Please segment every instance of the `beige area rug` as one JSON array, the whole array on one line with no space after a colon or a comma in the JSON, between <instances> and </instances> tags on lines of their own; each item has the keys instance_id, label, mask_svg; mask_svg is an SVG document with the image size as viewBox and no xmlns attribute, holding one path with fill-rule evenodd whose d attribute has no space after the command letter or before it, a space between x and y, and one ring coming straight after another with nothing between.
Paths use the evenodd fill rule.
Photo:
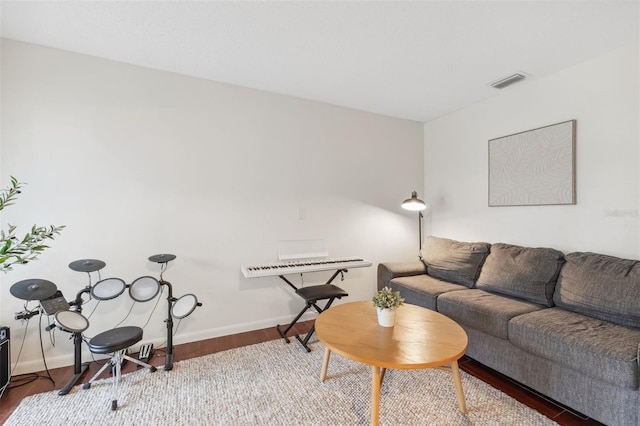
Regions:
<instances>
[{"instance_id":1,"label":"beige area rug","mask_svg":"<svg viewBox=\"0 0 640 426\"><path fill-rule=\"evenodd\" d=\"M369 423L371 371L369 367L333 354L325 383L319 379L324 349L320 342L312 343L312 353L307 353L294 341L290 344L277 340L218 353L175 363L171 372L142 370L122 376L118 409L111 412L112 387L110 378L96 382L87 391L76 385L68 395L60 396L54 391L25 398L7 421L7 425L258 425L364 425ZM469 412L465 415L459 412L451 374L445 370L430 369L426 370L389 370L385 377L381 395L380 423L389 425L555 425L552 421L481 381L463 372L462 381Z\"/></svg>"}]
</instances>

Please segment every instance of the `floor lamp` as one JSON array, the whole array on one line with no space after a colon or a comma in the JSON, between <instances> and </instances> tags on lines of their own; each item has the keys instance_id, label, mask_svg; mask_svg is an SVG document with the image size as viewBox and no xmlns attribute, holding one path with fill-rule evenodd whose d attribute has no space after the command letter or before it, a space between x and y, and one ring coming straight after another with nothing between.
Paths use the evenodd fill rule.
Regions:
<instances>
[{"instance_id":1,"label":"floor lamp","mask_svg":"<svg viewBox=\"0 0 640 426\"><path fill-rule=\"evenodd\" d=\"M427 206L426 206L425 202L417 198L417 192L413 191L410 198L403 201L401 205L403 209L411 211L418 211L419 233L419 251L422 247L422 221L423 217L422 210L425 210Z\"/></svg>"}]
</instances>

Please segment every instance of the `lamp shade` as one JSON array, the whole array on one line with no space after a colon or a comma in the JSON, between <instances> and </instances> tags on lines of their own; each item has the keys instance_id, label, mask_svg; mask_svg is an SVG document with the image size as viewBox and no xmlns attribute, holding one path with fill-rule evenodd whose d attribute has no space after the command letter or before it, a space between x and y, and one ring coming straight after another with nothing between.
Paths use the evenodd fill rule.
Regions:
<instances>
[{"instance_id":1,"label":"lamp shade","mask_svg":"<svg viewBox=\"0 0 640 426\"><path fill-rule=\"evenodd\" d=\"M421 200L417 198L417 192L413 190L411 198L407 199L402 202L402 208L407 210L414 211L421 211L426 209L426 204Z\"/></svg>"}]
</instances>

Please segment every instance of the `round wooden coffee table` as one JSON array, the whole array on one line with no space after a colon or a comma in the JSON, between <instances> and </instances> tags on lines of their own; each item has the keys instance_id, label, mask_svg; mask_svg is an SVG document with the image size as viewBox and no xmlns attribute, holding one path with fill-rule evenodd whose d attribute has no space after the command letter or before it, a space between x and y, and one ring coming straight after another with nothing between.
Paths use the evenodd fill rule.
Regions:
<instances>
[{"instance_id":1,"label":"round wooden coffee table","mask_svg":"<svg viewBox=\"0 0 640 426\"><path fill-rule=\"evenodd\" d=\"M466 405L457 361L466 351L468 340L466 333L457 323L445 316L434 311L413 305L406 304L398 308L394 327L382 327L378 325L376 310L371 301L360 301L335 306L321 313L315 321L315 330L318 338L326 347L321 374L321 381L326 379L331 351L353 360L372 366L371 425L379 425L379 406L380 390L386 369L408 369L445 368L452 371L460 412L467 413Z\"/></svg>"}]
</instances>

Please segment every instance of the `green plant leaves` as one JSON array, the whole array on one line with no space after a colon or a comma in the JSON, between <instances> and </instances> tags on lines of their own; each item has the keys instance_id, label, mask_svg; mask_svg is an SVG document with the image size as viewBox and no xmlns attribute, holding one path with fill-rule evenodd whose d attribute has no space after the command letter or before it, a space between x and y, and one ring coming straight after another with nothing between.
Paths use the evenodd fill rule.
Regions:
<instances>
[{"instance_id":1,"label":"green plant leaves","mask_svg":"<svg viewBox=\"0 0 640 426\"><path fill-rule=\"evenodd\" d=\"M372 299L374 306L378 308L388 308L393 309L403 305L404 299L400 295L400 291L393 291L390 287L386 286L384 288L375 293Z\"/></svg>"},{"instance_id":2,"label":"green plant leaves","mask_svg":"<svg viewBox=\"0 0 640 426\"><path fill-rule=\"evenodd\" d=\"M34 224L29 232L20 239L15 234L17 227L8 223L7 230L0 230L0 270L5 272L12 269L12 264L25 264L32 260L35 260L39 254L50 246L42 243L46 240L54 240L57 235L66 227L64 226L56 226L42 227ZM25 184L20 182L11 175L11 187L0 190L0 210L7 206L11 205L20 192L20 188Z\"/></svg>"}]
</instances>

